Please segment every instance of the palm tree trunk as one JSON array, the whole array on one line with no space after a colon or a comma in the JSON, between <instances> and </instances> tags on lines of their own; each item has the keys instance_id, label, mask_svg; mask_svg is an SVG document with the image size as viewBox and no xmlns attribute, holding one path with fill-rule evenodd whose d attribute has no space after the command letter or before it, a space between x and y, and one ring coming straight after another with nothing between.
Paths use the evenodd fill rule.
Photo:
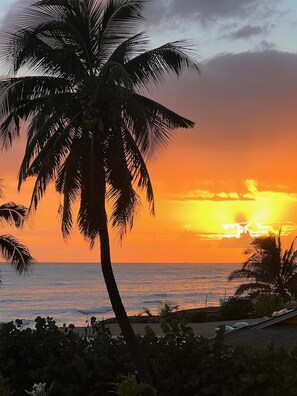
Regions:
<instances>
[{"instance_id":1,"label":"palm tree trunk","mask_svg":"<svg viewBox=\"0 0 297 396\"><path fill-rule=\"evenodd\" d=\"M137 371L138 376L140 381L149 381L149 376L145 360L126 312L122 302L112 269L110 254L109 233L108 235L107 221L101 228L99 235L100 241L101 267L107 289L112 306L114 312L131 356Z\"/></svg>"}]
</instances>

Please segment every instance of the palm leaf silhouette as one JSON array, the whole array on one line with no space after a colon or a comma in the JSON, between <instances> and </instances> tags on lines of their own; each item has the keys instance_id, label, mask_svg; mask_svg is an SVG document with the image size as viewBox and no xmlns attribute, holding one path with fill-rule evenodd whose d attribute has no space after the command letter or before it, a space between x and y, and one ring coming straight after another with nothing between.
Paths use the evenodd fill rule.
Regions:
<instances>
[{"instance_id":1,"label":"palm leaf silhouette","mask_svg":"<svg viewBox=\"0 0 297 396\"><path fill-rule=\"evenodd\" d=\"M289 248L283 252L281 241L281 229L277 236L271 232L268 236L257 237L251 244L244 253L249 256L243 264L241 269L235 270L228 276L229 281L241 279L249 280L249 281L237 287L235 294L240 295L245 293L256 294L268 293L269 294L279 294L285 303L297 297L297 252L294 248L294 239Z\"/></svg>"}]
</instances>

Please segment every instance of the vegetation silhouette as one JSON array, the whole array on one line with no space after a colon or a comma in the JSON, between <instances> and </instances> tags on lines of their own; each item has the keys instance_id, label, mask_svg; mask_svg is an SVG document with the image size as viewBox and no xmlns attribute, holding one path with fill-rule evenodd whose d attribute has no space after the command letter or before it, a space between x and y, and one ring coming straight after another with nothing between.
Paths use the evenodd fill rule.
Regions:
<instances>
[{"instance_id":1,"label":"vegetation silhouette","mask_svg":"<svg viewBox=\"0 0 297 396\"><path fill-rule=\"evenodd\" d=\"M294 248L294 239L289 248L283 252L281 242L281 229L277 235L271 233L267 236L257 237L243 253L249 256L243 264L241 269L233 271L228 278L230 281L240 279L249 280L249 282L241 284L236 290L235 295L241 295L247 292L252 295L269 294L275 294L279 295L284 303L288 302L293 298L297 298L297 252Z\"/></svg>"},{"instance_id":2,"label":"vegetation silhouette","mask_svg":"<svg viewBox=\"0 0 297 396\"><path fill-rule=\"evenodd\" d=\"M0 251L2 256L5 260L10 262L17 273L21 274L25 273L33 262L33 259L28 248L26 246L13 236L9 234L0 235ZM28 213L28 209L22 205L12 202L8 202L0 205L0 223L2 226L5 222L7 225L11 225L17 228L22 228L27 217ZM0 190L0 197L2 197L2 193ZM1 282L1 273L0 275L0 284Z\"/></svg>"},{"instance_id":3,"label":"vegetation silhouette","mask_svg":"<svg viewBox=\"0 0 297 396\"><path fill-rule=\"evenodd\" d=\"M20 134L21 120L27 120L27 144L19 174L19 188L28 177L36 177L30 208L35 211L49 183L54 181L57 192L63 196L63 205L58 209L61 215L63 236L67 239L73 225L72 208L75 202L79 201L77 222L80 232L92 247L99 236L100 244L101 266L112 306L141 380L147 380L145 362L122 303L111 265L108 223L119 230L120 239L133 225L133 218L139 207L140 198L136 190L144 191L151 213L154 214L154 199L152 186L145 161L156 154L169 143L172 131L176 128L192 128L194 123L145 96L154 87L160 86L166 76L179 76L184 69L199 71L197 61L191 52L190 45L183 41L169 43L147 51L147 37L142 33L134 33L141 20L144 1L138 0L41 0L23 10L14 27L3 37L2 54L8 64L12 65L10 72L13 76L23 67L35 72L30 76L2 79L1 88L0 116L3 120L0 135L3 147L8 149ZM110 215L108 222L107 211Z\"/></svg>"}]
</instances>

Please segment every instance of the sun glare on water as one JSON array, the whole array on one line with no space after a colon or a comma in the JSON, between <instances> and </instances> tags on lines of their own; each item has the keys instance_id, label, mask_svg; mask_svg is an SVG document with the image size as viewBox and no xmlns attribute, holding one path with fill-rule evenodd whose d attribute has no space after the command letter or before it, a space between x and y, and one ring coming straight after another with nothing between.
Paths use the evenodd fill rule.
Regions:
<instances>
[{"instance_id":1,"label":"sun glare on water","mask_svg":"<svg viewBox=\"0 0 297 396\"><path fill-rule=\"evenodd\" d=\"M249 235L254 238L255 237L263 236L268 234L269 232L273 232L273 227L272 227L268 225L263 225L260 223L245 222L241 222L239 223L227 224L223 224L222 227L224 228L225 232L223 236L226 238L239 238L243 236L244 235Z\"/></svg>"}]
</instances>

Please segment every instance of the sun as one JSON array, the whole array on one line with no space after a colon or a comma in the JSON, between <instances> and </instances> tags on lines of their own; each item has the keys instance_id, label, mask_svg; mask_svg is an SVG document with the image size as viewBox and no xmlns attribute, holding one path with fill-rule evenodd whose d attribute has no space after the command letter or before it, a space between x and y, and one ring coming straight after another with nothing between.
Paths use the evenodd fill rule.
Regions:
<instances>
[{"instance_id":1,"label":"sun","mask_svg":"<svg viewBox=\"0 0 297 396\"><path fill-rule=\"evenodd\" d=\"M225 231L225 232L222 237L229 238L239 238L243 236L244 235L249 235L254 238L257 237L266 235L274 231L272 226L259 223L247 222L241 222L239 223L223 224L222 227Z\"/></svg>"}]
</instances>

